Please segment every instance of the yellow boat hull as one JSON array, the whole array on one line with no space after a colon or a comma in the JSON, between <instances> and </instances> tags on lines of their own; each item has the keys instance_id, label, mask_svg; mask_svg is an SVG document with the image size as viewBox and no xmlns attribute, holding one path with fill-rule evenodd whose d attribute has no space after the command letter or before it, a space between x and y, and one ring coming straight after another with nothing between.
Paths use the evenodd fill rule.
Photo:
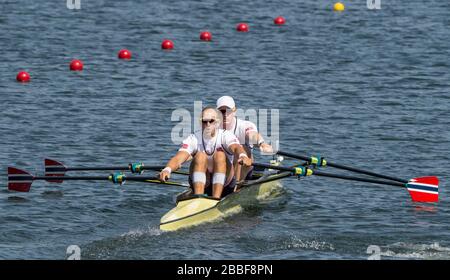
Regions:
<instances>
[{"instance_id":1,"label":"yellow boat hull","mask_svg":"<svg viewBox=\"0 0 450 280\"><path fill-rule=\"evenodd\" d=\"M213 222L228 216L241 212L243 207L253 205L261 201L268 199L278 192L282 187L280 180L274 177L272 181L264 182L260 184L256 182L270 178L270 176L254 181L251 185L242 188L237 192L231 194L220 200L216 200L208 197L190 197L178 201L176 206L162 217L160 223L160 229L164 231L173 231L206 223ZM179 196L186 196L184 193Z\"/></svg>"}]
</instances>

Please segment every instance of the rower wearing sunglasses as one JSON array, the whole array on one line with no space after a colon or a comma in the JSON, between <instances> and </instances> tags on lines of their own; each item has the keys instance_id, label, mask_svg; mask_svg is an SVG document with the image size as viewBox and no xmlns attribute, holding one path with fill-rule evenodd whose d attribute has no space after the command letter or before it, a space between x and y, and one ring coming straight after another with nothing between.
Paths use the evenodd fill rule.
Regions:
<instances>
[{"instance_id":1,"label":"rower wearing sunglasses","mask_svg":"<svg viewBox=\"0 0 450 280\"><path fill-rule=\"evenodd\" d=\"M265 142L262 136L258 131L256 125L252 122L246 120L238 119L236 116L236 106L233 98L229 96L222 96L217 101L217 109L221 112L223 121L222 120L223 129L232 132L238 139L243 146L248 157L253 158L252 151L254 145L258 146L263 153L273 154L273 150L272 146ZM245 179L247 180L251 178L253 167L244 166L241 171L238 181Z\"/></svg>"},{"instance_id":2,"label":"rower wearing sunglasses","mask_svg":"<svg viewBox=\"0 0 450 280\"><path fill-rule=\"evenodd\" d=\"M159 174L160 180L164 182L170 177L171 173L181 167L182 164L191 159L189 182L195 194L200 195L205 193L217 199L233 192L236 183L235 172L239 174L242 167L247 167L251 166L252 162L234 134L220 128L220 123L219 112L213 107L207 107L202 110L201 116L202 130L190 135L182 142L182 146L174 157L170 159L166 166ZM235 158L238 164L234 165L233 164Z\"/></svg>"}]
</instances>

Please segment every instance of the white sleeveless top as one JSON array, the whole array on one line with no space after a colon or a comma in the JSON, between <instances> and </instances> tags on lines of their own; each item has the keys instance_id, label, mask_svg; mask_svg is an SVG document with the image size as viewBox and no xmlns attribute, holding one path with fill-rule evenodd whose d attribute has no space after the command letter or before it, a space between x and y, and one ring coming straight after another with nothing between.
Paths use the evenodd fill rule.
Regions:
<instances>
[{"instance_id":1,"label":"white sleeveless top","mask_svg":"<svg viewBox=\"0 0 450 280\"><path fill-rule=\"evenodd\" d=\"M181 147L178 151L185 151L189 153L193 158L198 151L204 152L203 151L207 154L208 162L208 171L211 173L213 170L213 156L216 151L224 151L229 162L233 164L234 156L229 147L234 144L239 144L239 140L237 138L232 132L221 129L217 129L215 137L208 139L203 139L202 131L198 131L193 134L189 135L186 139L183 140Z\"/></svg>"},{"instance_id":2,"label":"white sleeveless top","mask_svg":"<svg viewBox=\"0 0 450 280\"><path fill-rule=\"evenodd\" d=\"M233 127L230 128L232 129L226 130L232 132L238 139L240 144L249 147L251 151L253 147L253 143L247 143L246 140L246 136L251 132L258 132L256 125L252 122L245 120L235 118L235 122Z\"/></svg>"}]
</instances>

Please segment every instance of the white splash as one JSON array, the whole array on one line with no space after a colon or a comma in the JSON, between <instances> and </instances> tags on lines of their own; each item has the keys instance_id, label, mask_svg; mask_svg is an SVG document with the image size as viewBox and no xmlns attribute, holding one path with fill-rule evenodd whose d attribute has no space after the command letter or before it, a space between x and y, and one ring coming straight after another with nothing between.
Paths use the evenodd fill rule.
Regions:
<instances>
[{"instance_id":1,"label":"white splash","mask_svg":"<svg viewBox=\"0 0 450 280\"><path fill-rule=\"evenodd\" d=\"M143 236L157 236L162 234L163 232L159 228L150 226L146 229L135 229L121 235L119 236L123 237L127 237L136 238Z\"/></svg>"},{"instance_id":2,"label":"white splash","mask_svg":"<svg viewBox=\"0 0 450 280\"><path fill-rule=\"evenodd\" d=\"M430 244L416 244L410 243L398 242L385 247L386 249L381 251L381 256L393 258L408 259L450 259L450 248L442 246L437 242Z\"/></svg>"}]
</instances>

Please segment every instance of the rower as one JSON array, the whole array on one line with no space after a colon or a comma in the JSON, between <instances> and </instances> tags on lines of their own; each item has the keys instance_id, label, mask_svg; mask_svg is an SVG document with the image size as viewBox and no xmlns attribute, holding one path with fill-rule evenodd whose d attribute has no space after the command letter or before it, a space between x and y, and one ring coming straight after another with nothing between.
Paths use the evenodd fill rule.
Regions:
<instances>
[{"instance_id":1,"label":"rower","mask_svg":"<svg viewBox=\"0 0 450 280\"><path fill-rule=\"evenodd\" d=\"M248 157L249 157L253 160L252 149L253 151L253 144L260 148L261 152L269 154L273 154L273 149L271 145L265 142L263 137L258 131L256 125L250 121L239 119L236 116L236 106L233 98L229 96L222 96L217 101L216 107L222 114L222 119L223 129L232 132L238 139L242 145ZM252 176L253 167L244 166L241 170L241 175L238 181L246 180L250 180Z\"/></svg>"},{"instance_id":2,"label":"rower","mask_svg":"<svg viewBox=\"0 0 450 280\"><path fill-rule=\"evenodd\" d=\"M190 166L190 171L189 182L195 194L200 195L206 193L215 198L218 199L234 191L236 180L234 175L236 171L244 166L248 167L252 165L252 160L248 157L244 149L239 143L238 139L232 133L219 128L220 124L219 112L213 107L206 107L201 112L202 131L198 131L184 139L181 147L175 156L171 158L164 169L160 172L159 177L161 181L165 182L170 176L172 172L180 168L182 164L192 158L193 160ZM235 157L239 164L233 165Z\"/></svg>"}]
</instances>

